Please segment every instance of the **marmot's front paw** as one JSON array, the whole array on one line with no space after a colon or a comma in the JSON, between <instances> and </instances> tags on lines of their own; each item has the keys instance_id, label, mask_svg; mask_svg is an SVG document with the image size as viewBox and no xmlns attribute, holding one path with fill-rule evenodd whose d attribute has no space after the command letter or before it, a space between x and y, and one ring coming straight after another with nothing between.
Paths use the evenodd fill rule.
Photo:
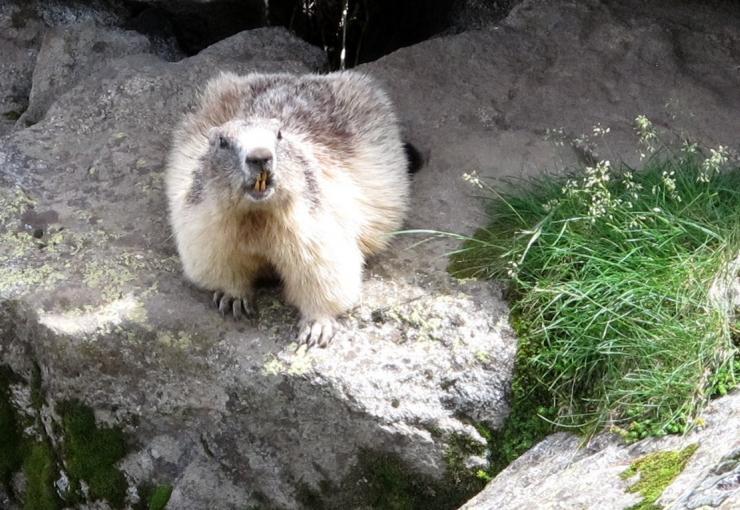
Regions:
<instances>
[{"instance_id":1,"label":"marmot's front paw","mask_svg":"<svg viewBox=\"0 0 740 510\"><path fill-rule=\"evenodd\" d=\"M299 332L297 340L299 344L305 344L309 347L316 345L322 347L326 347L336 335L340 328L338 322L334 319L330 317L329 318L313 319L302 319L299 323L298 328Z\"/></svg>"},{"instance_id":2,"label":"marmot's front paw","mask_svg":"<svg viewBox=\"0 0 740 510\"><path fill-rule=\"evenodd\" d=\"M244 317L251 319L256 319L257 315L256 307L253 298L247 297L239 297L235 298L221 291L215 291L213 295L213 302L223 316L231 314L236 321Z\"/></svg>"}]
</instances>

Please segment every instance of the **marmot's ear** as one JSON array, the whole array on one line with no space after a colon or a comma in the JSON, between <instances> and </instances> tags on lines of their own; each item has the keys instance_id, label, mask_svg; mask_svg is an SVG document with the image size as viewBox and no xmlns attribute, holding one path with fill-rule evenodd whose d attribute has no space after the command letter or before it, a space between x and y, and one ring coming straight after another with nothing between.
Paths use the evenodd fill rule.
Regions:
<instances>
[{"instance_id":1,"label":"marmot's ear","mask_svg":"<svg viewBox=\"0 0 740 510\"><path fill-rule=\"evenodd\" d=\"M281 124L282 124L280 120L276 118L272 118L268 121L274 131L276 132L276 135L278 140L282 139Z\"/></svg>"}]
</instances>

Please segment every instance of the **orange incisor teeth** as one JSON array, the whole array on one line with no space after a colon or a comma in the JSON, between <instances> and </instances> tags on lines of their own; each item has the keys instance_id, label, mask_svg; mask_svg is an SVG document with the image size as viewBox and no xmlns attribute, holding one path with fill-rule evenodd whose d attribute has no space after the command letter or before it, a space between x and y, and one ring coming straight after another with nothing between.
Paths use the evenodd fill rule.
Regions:
<instances>
[{"instance_id":1,"label":"orange incisor teeth","mask_svg":"<svg viewBox=\"0 0 740 510\"><path fill-rule=\"evenodd\" d=\"M254 190L257 191L264 191L266 188L266 181L267 177L266 172L262 171L259 175L258 178L255 183Z\"/></svg>"}]
</instances>

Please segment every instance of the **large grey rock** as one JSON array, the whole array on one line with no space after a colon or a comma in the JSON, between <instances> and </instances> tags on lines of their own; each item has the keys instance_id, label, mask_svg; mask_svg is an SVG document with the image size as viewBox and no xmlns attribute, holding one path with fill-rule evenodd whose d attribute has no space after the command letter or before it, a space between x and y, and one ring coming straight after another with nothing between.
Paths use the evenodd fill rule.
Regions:
<instances>
[{"instance_id":1,"label":"large grey rock","mask_svg":"<svg viewBox=\"0 0 740 510\"><path fill-rule=\"evenodd\" d=\"M417 199L435 197L434 227L455 232L471 232L485 220L481 210L467 197L478 192L461 178L464 172L476 171L483 177L517 176L557 170L577 162L601 158L638 164L637 138L633 130L634 118L644 113L670 139L689 137L711 147L720 144L738 151L740 144L736 133L740 132L740 10L736 3L654 2L598 0L570 1L527 0L518 4L501 24L448 37L436 38L395 52L363 67L384 80L407 125L411 140L428 153L429 167L417 176L415 191ZM431 225L426 209L412 214L411 225L422 229ZM547 130L563 129L565 145L562 149L546 139ZM603 139L592 134L597 124L612 131ZM584 134L590 141L577 141Z\"/></svg>"},{"instance_id":2,"label":"large grey rock","mask_svg":"<svg viewBox=\"0 0 740 510\"><path fill-rule=\"evenodd\" d=\"M27 18L39 17L45 25L50 27L83 23L87 22L109 27L122 25L129 16L129 10L124 3L117 0L8 0L11 4L16 2L24 7Z\"/></svg>"},{"instance_id":3,"label":"large grey rock","mask_svg":"<svg viewBox=\"0 0 740 510\"><path fill-rule=\"evenodd\" d=\"M125 35L112 27L124 25L130 15L129 9L116 0L4 0L0 5L0 134L6 133L14 126L25 127L26 123L37 121L58 89L72 84L91 67L98 66L112 57L144 51L142 39L129 32ZM155 52L173 60L181 57L172 37L151 34ZM29 97L32 93L37 97L32 111L25 115L21 122L16 122L29 106ZM35 78L39 82L32 92L32 82ZM91 43L95 51L89 52ZM40 68L36 67L38 56ZM127 43L131 48L125 49Z\"/></svg>"},{"instance_id":4,"label":"large grey rock","mask_svg":"<svg viewBox=\"0 0 740 510\"><path fill-rule=\"evenodd\" d=\"M703 424L684 437L673 436L660 439L648 439L629 445L623 444L619 438L611 435L601 435L582 448L582 438L564 433L558 433L548 437L518 459L502 472L477 496L463 506L461 510L489 510L496 509L519 510L542 508L623 510L641 502L641 495L626 491L637 479L620 477L633 462L651 453L682 450L692 445L699 445L681 473L665 490L657 502L661 508L688 510L716 508L727 510L740 508L740 395L740 391L710 403L703 418Z\"/></svg>"},{"instance_id":5,"label":"large grey rock","mask_svg":"<svg viewBox=\"0 0 740 510\"><path fill-rule=\"evenodd\" d=\"M18 121L21 126L33 124L42 118L51 103L60 95L70 89L79 82L111 61L123 56L153 52L149 40L143 35L135 32L100 26L93 23L85 23L62 26L50 29L45 34L36 60L28 108Z\"/></svg>"},{"instance_id":6,"label":"large grey rock","mask_svg":"<svg viewBox=\"0 0 740 510\"><path fill-rule=\"evenodd\" d=\"M457 282L431 267L439 266L439 254L405 237L368 266L363 302L345 318L349 337L325 349L294 351L296 311L282 304L274 288L260 295L261 318L256 325L226 321L210 306L210 296L191 287L182 277L166 217L162 172L172 126L193 103L195 91L220 70L307 72L323 64L323 54L279 29L263 29L239 34L179 63L168 63L146 54L117 59L57 98L41 122L4 138L0 147L0 357L22 380L14 394L27 394L37 364L45 400L43 411L46 433L59 445L58 403L75 397L94 409L100 423L118 424L129 434L131 451L121 464L132 486L144 482L173 484L171 508L312 507L317 497L331 508L361 508L372 504L388 469L404 469L424 498L449 508L469 495L472 470L483 465L486 446L474 423L498 427L507 413L506 395L516 343L507 324L507 310L495 285L479 282ZM435 203L421 200L416 205L433 218Z\"/></svg>"}]
</instances>

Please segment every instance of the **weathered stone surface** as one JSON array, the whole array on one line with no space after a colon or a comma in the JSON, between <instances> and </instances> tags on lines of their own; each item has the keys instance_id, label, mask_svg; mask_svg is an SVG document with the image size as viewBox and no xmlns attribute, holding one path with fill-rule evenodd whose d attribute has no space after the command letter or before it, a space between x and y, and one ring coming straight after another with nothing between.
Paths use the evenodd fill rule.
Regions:
<instances>
[{"instance_id":1,"label":"weathered stone surface","mask_svg":"<svg viewBox=\"0 0 740 510\"><path fill-rule=\"evenodd\" d=\"M171 127L193 103L195 91L219 70L308 72L322 63L323 53L274 28L241 33L179 63L167 63L151 55L128 56L112 62L59 97L39 123L4 138L0 147L0 238L0 357L28 385L37 363L45 399L46 431L58 445L58 403L75 397L94 408L99 422L122 425L132 449L121 465L132 486L144 482L173 484L171 508L309 507L317 497L333 508L363 508L382 475L376 470L403 467L427 495L434 488L446 489L447 507L464 500L466 487L452 487L483 462L485 443L473 423L499 426L507 412L506 396L515 346L499 290L489 283L452 281L445 273L432 270L440 255L402 238L390 253L369 263L363 302L347 316L348 337L328 348L294 352L296 311L282 304L275 288L260 294L261 318L256 325L226 321L210 305L210 296L187 285L181 274L167 220L161 179ZM432 218L435 204L425 199L417 204ZM448 469L452 453L458 461L455 474Z\"/></svg>"},{"instance_id":2,"label":"weathered stone surface","mask_svg":"<svg viewBox=\"0 0 740 510\"><path fill-rule=\"evenodd\" d=\"M498 22L508 15L512 8L522 0L465 0L453 2L450 14L449 24L449 28L442 32L446 35L459 33L470 30L477 30Z\"/></svg>"},{"instance_id":3,"label":"weathered stone surface","mask_svg":"<svg viewBox=\"0 0 740 510\"><path fill-rule=\"evenodd\" d=\"M6 0L0 4L0 100L0 136L15 126L37 121L52 99L51 93L73 83L92 66L96 66L113 57L144 51L141 39L130 33L114 35L118 31L112 27L124 25L131 14L127 7L115 0ZM161 33L149 34L155 54L174 60L181 57L173 37ZM16 122L29 106L29 96L33 92L36 97L36 104L20 123ZM32 92L34 73L38 82L36 91ZM96 46L93 52L87 51L86 43ZM78 24L86 25L85 29L70 28ZM38 56L41 69L36 68ZM67 46L58 46L61 41ZM50 74L56 75L54 82ZM43 42L44 48L39 54Z\"/></svg>"},{"instance_id":4,"label":"weathered stone surface","mask_svg":"<svg viewBox=\"0 0 740 510\"><path fill-rule=\"evenodd\" d=\"M0 135L10 130L27 106L35 60L40 42L40 35L44 25L36 18L26 19L27 14L22 5L13 1L0 4L0 68Z\"/></svg>"},{"instance_id":5,"label":"weathered stone surface","mask_svg":"<svg viewBox=\"0 0 740 510\"><path fill-rule=\"evenodd\" d=\"M86 23L61 26L50 29L45 33L36 61L28 108L18 121L21 126L33 124L42 118L51 103L59 96L71 88L82 79L103 67L111 61L123 56L153 52L149 40L143 35L136 32L98 26L92 23Z\"/></svg>"},{"instance_id":6,"label":"weathered stone surface","mask_svg":"<svg viewBox=\"0 0 740 510\"><path fill-rule=\"evenodd\" d=\"M27 13L32 17L37 15L49 27L89 22L101 26L120 26L129 17L129 10L120 0L10 0L12 2L16 1L27 9Z\"/></svg>"},{"instance_id":7,"label":"weathered stone surface","mask_svg":"<svg viewBox=\"0 0 740 510\"><path fill-rule=\"evenodd\" d=\"M500 474L477 496L461 508L465 510L505 509L510 510L542 508L622 510L640 502L640 495L626 491L635 482L634 478L623 479L619 476L637 459L654 452L682 450L688 446L696 444L698 448L688 462L684 470L665 491L657 503L663 508L682 510L717 508L725 510L740 508L740 392L735 393L712 402L706 411L703 424L684 437L672 436L659 439L648 439L626 446L617 436L601 435L584 447L580 447L581 438L563 433L551 435L519 458Z\"/></svg>"},{"instance_id":8,"label":"weathered stone surface","mask_svg":"<svg viewBox=\"0 0 740 510\"><path fill-rule=\"evenodd\" d=\"M419 175L414 189L417 197L436 197L435 227L456 232L472 231L484 221L481 208L472 207L468 196L478 192L462 180L462 173L476 171L483 177L515 176L558 170L571 163L599 158L640 163L633 123L636 116L644 113L669 138L689 137L711 147L721 144L737 151L740 147L736 133L740 132L740 73L740 12L736 4L691 2L678 5L674 2L562 1L527 0L518 4L501 24L452 36L428 40L361 67L384 79L407 125L411 140L428 153L429 167ZM545 139L547 130L564 129L565 146L560 148ZM412 214L411 226L425 229L430 223L425 209ZM592 133L597 124L612 130L603 140ZM585 133L592 143L576 142Z\"/></svg>"}]
</instances>

